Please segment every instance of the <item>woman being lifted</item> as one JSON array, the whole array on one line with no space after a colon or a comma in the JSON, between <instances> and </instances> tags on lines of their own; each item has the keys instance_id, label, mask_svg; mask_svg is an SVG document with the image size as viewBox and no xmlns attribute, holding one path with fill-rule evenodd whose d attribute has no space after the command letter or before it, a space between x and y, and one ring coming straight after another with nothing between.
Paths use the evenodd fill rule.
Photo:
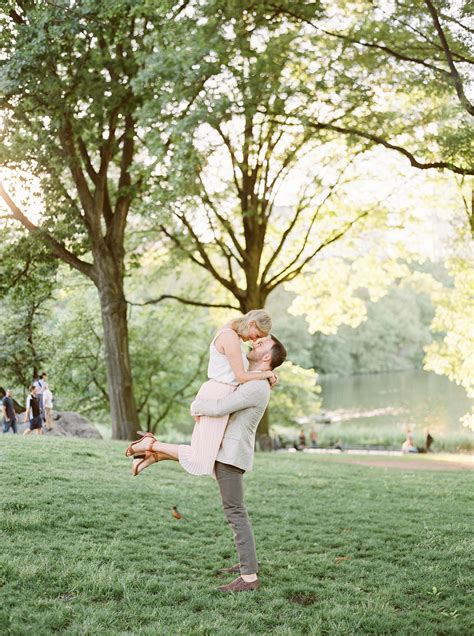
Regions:
<instances>
[{"instance_id":1,"label":"woman being lifted","mask_svg":"<svg viewBox=\"0 0 474 636\"><path fill-rule=\"evenodd\" d=\"M249 365L243 343L249 341L254 341L269 335L272 325L271 317L264 309L257 309L249 312L229 322L217 332L210 345L208 372L208 379L201 387L195 399L220 399L233 392L238 385L252 380L267 379L272 384L276 381L276 377L272 371L248 372ZM185 470L193 475L214 474L214 465L229 417L228 414L221 417L202 416L196 420L190 445L179 445L160 442L152 433L147 433L139 440L133 443L127 448L126 455L134 457L132 475L137 475L150 465L161 460L177 460Z\"/></svg>"}]
</instances>

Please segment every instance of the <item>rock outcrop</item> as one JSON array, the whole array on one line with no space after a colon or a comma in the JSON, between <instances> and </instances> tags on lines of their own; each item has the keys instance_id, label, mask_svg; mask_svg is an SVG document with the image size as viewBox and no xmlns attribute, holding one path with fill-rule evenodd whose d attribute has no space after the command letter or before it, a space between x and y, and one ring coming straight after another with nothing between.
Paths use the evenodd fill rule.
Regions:
<instances>
[{"instance_id":1,"label":"rock outcrop","mask_svg":"<svg viewBox=\"0 0 474 636\"><path fill-rule=\"evenodd\" d=\"M44 428L43 433L48 436L91 438L102 439L101 435L95 426L82 416L74 412L59 412L53 411L53 428L49 431ZM23 432L27 425L22 423L23 417L20 415L19 433Z\"/></svg>"}]
</instances>

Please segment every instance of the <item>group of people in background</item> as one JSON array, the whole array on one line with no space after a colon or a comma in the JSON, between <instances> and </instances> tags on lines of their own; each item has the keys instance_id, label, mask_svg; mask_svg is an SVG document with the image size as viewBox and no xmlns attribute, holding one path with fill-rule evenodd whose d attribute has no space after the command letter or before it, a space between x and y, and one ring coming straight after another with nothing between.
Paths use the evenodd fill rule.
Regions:
<instances>
[{"instance_id":1,"label":"group of people in background","mask_svg":"<svg viewBox=\"0 0 474 636\"><path fill-rule=\"evenodd\" d=\"M416 446L414 442L413 433L408 429L406 439L402 445L401 450L403 454L414 453L427 453L432 452L431 446L434 440L428 429L425 429L425 440L423 446ZM301 451L310 448L314 449L318 448L318 438L316 429L312 427L309 433L309 445L307 439L305 429L301 427L297 440L289 444L296 450ZM273 446L274 450L278 450L287 448L287 444L280 434L273 438ZM335 443L327 447L332 449L343 451L344 447L341 438L338 438Z\"/></svg>"},{"instance_id":2,"label":"group of people in background","mask_svg":"<svg viewBox=\"0 0 474 636\"><path fill-rule=\"evenodd\" d=\"M427 453L431 452L431 447L434 441L434 439L431 435L428 429L425 429L425 442L423 446L416 446L414 442L412 431L408 429L406 439L402 445L401 449L403 454L414 453Z\"/></svg>"},{"instance_id":3,"label":"group of people in background","mask_svg":"<svg viewBox=\"0 0 474 636\"><path fill-rule=\"evenodd\" d=\"M309 435L310 447L313 448L317 448L318 444L317 431L313 426L310 431ZM304 428L301 428L299 435L298 442L299 442L298 446L302 449L306 448L307 446L306 436Z\"/></svg>"},{"instance_id":4,"label":"group of people in background","mask_svg":"<svg viewBox=\"0 0 474 636\"><path fill-rule=\"evenodd\" d=\"M24 430L23 435L27 435L33 432L38 435L43 433L43 429L50 431L53 427L53 395L48 383L48 377L46 372L43 373L35 378L29 388L24 417L24 422L28 424L27 428ZM13 434L18 434L18 429L19 417L16 413L12 390L8 388L2 401L3 421L3 433L7 433L11 430Z\"/></svg>"}]
</instances>

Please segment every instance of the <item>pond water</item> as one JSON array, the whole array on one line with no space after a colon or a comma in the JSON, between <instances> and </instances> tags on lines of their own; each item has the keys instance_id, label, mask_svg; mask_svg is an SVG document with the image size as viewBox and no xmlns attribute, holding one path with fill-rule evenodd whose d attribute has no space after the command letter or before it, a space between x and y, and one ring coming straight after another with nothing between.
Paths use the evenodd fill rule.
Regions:
<instances>
[{"instance_id":1,"label":"pond water","mask_svg":"<svg viewBox=\"0 0 474 636\"><path fill-rule=\"evenodd\" d=\"M471 403L463 388L450 381L445 377L419 370L340 377L329 376L320 378L323 402L322 408L331 418L331 428L335 425L341 430L375 427L379 433L385 429L387 433L402 432L409 428L415 433L422 434L424 429L428 427L432 435L444 438L464 437L472 435L459 421L460 417L470 410Z\"/></svg>"}]
</instances>

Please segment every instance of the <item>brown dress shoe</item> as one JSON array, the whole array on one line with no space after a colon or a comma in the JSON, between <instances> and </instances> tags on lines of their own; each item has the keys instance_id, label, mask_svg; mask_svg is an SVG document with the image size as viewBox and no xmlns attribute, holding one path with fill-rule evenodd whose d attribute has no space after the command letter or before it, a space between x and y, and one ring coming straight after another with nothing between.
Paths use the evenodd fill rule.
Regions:
<instances>
[{"instance_id":1,"label":"brown dress shoe","mask_svg":"<svg viewBox=\"0 0 474 636\"><path fill-rule=\"evenodd\" d=\"M260 584L258 580L251 582L246 582L240 577L226 585L218 587L218 591L225 592L238 592L255 590L259 588Z\"/></svg>"},{"instance_id":2,"label":"brown dress shoe","mask_svg":"<svg viewBox=\"0 0 474 636\"><path fill-rule=\"evenodd\" d=\"M219 569L218 572L219 574L223 574L240 573L240 563L237 564L230 567L224 568Z\"/></svg>"}]
</instances>

